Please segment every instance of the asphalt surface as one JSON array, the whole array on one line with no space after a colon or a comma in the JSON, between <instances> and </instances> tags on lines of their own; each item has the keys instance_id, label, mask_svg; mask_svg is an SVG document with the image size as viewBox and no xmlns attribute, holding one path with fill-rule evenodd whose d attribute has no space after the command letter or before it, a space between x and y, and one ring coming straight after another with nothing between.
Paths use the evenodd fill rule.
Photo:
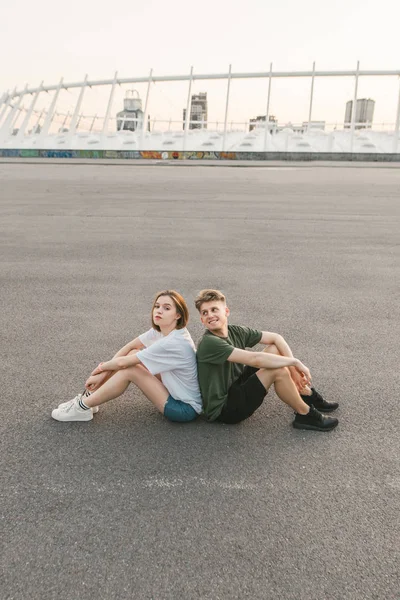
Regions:
<instances>
[{"instance_id":1,"label":"asphalt surface","mask_svg":"<svg viewBox=\"0 0 400 600\"><path fill-rule=\"evenodd\" d=\"M0 163L1 331L2 592L0 598L10 600L182 600L202 599L337 600L399 599L400 595L399 503L399 323L400 169L391 167L357 168L312 166L181 168L175 166L38 164ZM315 385L327 399L340 400L339 427L329 434L293 430L291 411L271 392L253 418L235 427L199 421L185 425L168 423L132 385L125 395L103 407L91 423L58 423L50 418L51 409L78 393L91 368L148 327L153 293L168 286L182 291L192 309L189 327L196 341L203 332L192 302L199 288L218 287L228 295L232 322L283 333L295 353L311 370Z\"/></svg>"}]
</instances>

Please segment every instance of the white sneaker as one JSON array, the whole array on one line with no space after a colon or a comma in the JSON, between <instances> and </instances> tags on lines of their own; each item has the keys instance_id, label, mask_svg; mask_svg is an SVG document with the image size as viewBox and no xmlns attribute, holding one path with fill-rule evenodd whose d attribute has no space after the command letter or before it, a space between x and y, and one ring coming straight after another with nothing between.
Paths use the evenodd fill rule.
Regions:
<instances>
[{"instance_id":1,"label":"white sneaker","mask_svg":"<svg viewBox=\"0 0 400 600\"><path fill-rule=\"evenodd\" d=\"M58 408L63 408L70 404L72 402L80 402L78 401L82 399L82 394L78 394L75 398L66 402L59 404ZM99 412L99 406L96 406L91 409L93 414Z\"/></svg>"},{"instance_id":2,"label":"white sneaker","mask_svg":"<svg viewBox=\"0 0 400 600\"><path fill-rule=\"evenodd\" d=\"M89 421L93 419L93 415L92 410L84 410L79 407L78 401L74 399L62 405L52 411L51 416L56 420L65 422L68 421Z\"/></svg>"}]
</instances>

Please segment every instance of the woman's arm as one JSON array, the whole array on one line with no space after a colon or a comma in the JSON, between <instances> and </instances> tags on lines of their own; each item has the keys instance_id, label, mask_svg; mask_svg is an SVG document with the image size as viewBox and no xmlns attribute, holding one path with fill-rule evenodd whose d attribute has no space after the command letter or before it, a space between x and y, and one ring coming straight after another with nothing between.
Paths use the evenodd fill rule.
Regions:
<instances>
[{"instance_id":1,"label":"woman's arm","mask_svg":"<svg viewBox=\"0 0 400 600\"><path fill-rule=\"evenodd\" d=\"M110 361L100 363L92 372L86 383L87 389L96 389L102 385L113 375L115 371L140 363L140 361L135 358L135 351L145 348L139 338L135 338L119 350ZM102 377L98 384L91 377L96 376L100 374L104 375L104 372L108 372L107 376Z\"/></svg>"},{"instance_id":2,"label":"woman's arm","mask_svg":"<svg viewBox=\"0 0 400 600\"><path fill-rule=\"evenodd\" d=\"M140 364L141 362L135 353L127 356L123 356L115 357L109 361L104 362L99 364L96 368L92 373L92 375L96 375L105 371L117 371L123 369Z\"/></svg>"},{"instance_id":3,"label":"woman's arm","mask_svg":"<svg viewBox=\"0 0 400 600\"><path fill-rule=\"evenodd\" d=\"M133 350L139 350L145 348L145 347L142 343L139 338L136 338L130 342L120 349L114 356L114 358L122 357L126 356Z\"/></svg>"}]
</instances>

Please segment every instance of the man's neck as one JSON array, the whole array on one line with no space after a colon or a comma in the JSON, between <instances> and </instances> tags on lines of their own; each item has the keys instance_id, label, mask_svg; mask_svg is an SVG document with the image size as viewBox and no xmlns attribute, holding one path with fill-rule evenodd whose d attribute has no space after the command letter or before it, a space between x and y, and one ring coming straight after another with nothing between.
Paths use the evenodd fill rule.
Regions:
<instances>
[{"instance_id":1,"label":"man's neck","mask_svg":"<svg viewBox=\"0 0 400 600\"><path fill-rule=\"evenodd\" d=\"M212 332L208 330L209 332L218 337L225 338L229 337L228 336L228 325L226 324L223 328L214 330Z\"/></svg>"}]
</instances>

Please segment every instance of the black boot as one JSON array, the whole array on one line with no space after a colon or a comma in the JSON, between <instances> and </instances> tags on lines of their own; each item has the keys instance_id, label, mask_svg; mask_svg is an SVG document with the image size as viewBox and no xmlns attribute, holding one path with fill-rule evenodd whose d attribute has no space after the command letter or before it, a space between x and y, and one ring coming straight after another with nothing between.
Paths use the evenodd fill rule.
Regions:
<instances>
[{"instance_id":1,"label":"black boot","mask_svg":"<svg viewBox=\"0 0 400 600\"><path fill-rule=\"evenodd\" d=\"M321 395L314 389L316 388L311 388L312 394L308 396L306 395L301 395L301 397L305 403L309 406L313 405L318 411L325 412L331 412L335 410L339 407L339 403L335 402L329 402L325 401Z\"/></svg>"},{"instance_id":2,"label":"black boot","mask_svg":"<svg viewBox=\"0 0 400 600\"><path fill-rule=\"evenodd\" d=\"M329 431L335 428L338 424L338 420L335 418L329 417L322 414L311 404L309 414L303 415L297 413L293 422L293 427L299 429L310 430L325 431Z\"/></svg>"}]
</instances>

